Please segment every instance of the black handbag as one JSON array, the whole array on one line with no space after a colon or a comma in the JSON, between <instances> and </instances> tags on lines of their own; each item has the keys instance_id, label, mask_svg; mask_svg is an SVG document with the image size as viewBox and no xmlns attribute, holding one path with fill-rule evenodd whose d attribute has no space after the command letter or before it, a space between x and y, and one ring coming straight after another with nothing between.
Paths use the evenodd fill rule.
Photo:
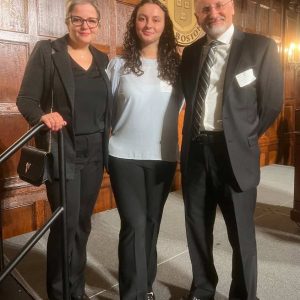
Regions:
<instances>
[{"instance_id":1,"label":"black handbag","mask_svg":"<svg viewBox=\"0 0 300 300\"><path fill-rule=\"evenodd\" d=\"M20 178L21 179L35 186L39 186L45 182L49 177L49 168L51 153L31 146L24 146L21 150L20 158L17 170Z\"/></svg>"},{"instance_id":2,"label":"black handbag","mask_svg":"<svg viewBox=\"0 0 300 300\"><path fill-rule=\"evenodd\" d=\"M35 186L39 186L45 182L45 181L50 180L50 172L49 172L52 161L51 146L52 140L51 142L52 134L50 130L49 139L48 151L43 150L32 146L22 146L21 151L20 159L18 164L17 171L19 178ZM53 110L53 87L54 69L52 74L51 81L51 105L50 112L54 111ZM53 55L53 48L52 53ZM51 46L51 40L50 43Z\"/></svg>"}]
</instances>

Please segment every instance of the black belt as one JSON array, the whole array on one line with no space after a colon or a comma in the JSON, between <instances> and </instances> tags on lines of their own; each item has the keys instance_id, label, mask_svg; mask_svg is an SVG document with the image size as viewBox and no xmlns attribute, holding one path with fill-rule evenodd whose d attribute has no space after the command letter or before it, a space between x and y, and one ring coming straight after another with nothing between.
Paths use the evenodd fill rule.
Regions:
<instances>
[{"instance_id":1,"label":"black belt","mask_svg":"<svg viewBox=\"0 0 300 300\"><path fill-rule=\"evenodd\" d=\"M225 138L224 133L223 131L201 131L198 135L198 136L193 139L192 142L195 143L199 143L203 144L208 143L216 143L225 142Z\"/></svg>"}]
</instances>

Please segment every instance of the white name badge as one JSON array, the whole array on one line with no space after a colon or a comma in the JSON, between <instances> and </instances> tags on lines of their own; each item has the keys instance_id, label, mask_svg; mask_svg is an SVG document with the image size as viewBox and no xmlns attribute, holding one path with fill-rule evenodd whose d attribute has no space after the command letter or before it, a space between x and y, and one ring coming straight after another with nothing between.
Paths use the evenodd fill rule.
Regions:
<instances>
[{"instance_id":1,"label":"white name badge","mask_svg":"<svg viewBox=\"0 0 300 300\"><path fill-rule=\"evenodd\" d=\"M236 75L235 77L240 87L243 87L250 84L254 81L256 80L256 78L253 72L253 69L251 68L247 70Z\"/></svg>"}]
</instances>

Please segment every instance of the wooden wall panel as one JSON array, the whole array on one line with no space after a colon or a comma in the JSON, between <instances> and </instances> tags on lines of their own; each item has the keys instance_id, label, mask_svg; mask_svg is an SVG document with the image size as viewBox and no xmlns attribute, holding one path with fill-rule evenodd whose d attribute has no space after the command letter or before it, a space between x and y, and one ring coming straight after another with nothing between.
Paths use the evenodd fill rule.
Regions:
<instances>
[{"instance_id":1,"label":"wooden wall panel","mask_svg":"<svg viewBox=\"0 0 300 300\"><path fill-rule=\"evenodd\" d=\"M267 35L269 34L269 6L263 5L259 5L259 26L258 31L260 34Z\"/></svg>"},{"instance_id":2,"label":"wooden wall panel","mask_svg":"<svg viewBox=\"0 0 300 300\"><path fill-rule=\"evenodd\" d=\"M5 194L1 193L0 195L1 199L6 199L1 202L3 229L3 235L5 239L16 235L35 230L41 227L49 217L51 215L48 203L46 200L46 196L44 187L28 187L24 186L23 188L18 188L16 191L11 188L6 190Z\"/></svg>"},{"instance_id":3,"label":"wooden wall panel","mask_svg":"<svg viewBox=\"0 0 300 300\"><path fill-rule=\"evenodd\" d=\"M295 113L295 130L296 132L300 132L300 109L298 108L296 108Z\"/></svg>"},{"instance_id":4,"label":"wooden wall panel","mask_svg":"<svg viewBox=\"0 0 300 300\"><path fill-rule=\"evenodd\" d=\"M300 64L299 64L297 69L296 72L295 79L296 77L295 87L296 85L296 98L295 105L297 109L300 109ZM300 58L299 56L299 60L300 62ZM299 39L300 41L300 36ZM300 24L300 21L299 22ZM300 56L300 53L299 54Z\"/></svg>"},{"instance_id":5,"label":"wooden wall panel","mask_svg":"<svg viewBox=\"0 0 300 300\"><path fill-rule=\"evenodd\" d=\"M0 141L0 147L1 153L16 141L18 137L25 133L28 127L27 123L23 119L20 115L7 114L0 116L0 128L2 128L1 132ZM19 153L17 153L2 164L0 166L0 179L8 179L13 176L16 176L16 171L17 165L19 158Z\"/></svg>"},{"instance_id":6,"label":"wooden wall panel","mask_svg":"<svg viewBox=\"0 0 300 300\"><path fill-rule=\"evenodd\" d=\"M33 204L29 206L19 207L18 209L8 210L3 210L3 218L2 222L4 230L3 234L5 239L14 236L16 232L20 233L21 232L28 232L32 231L33 228L36 228L35 223L34 215L32 212L34 209L34 202ZM18 222L15 221L18 220Z\"/></svg>"},{"instance_id":7,"label":"wooden wall panel","mask_svg":"<svg viewBox=\"0 0 300 300\"><path fill-rule=\"evenodd\" d=\"M291 212L291 219L296 222L300 225L300 154L299 156L300 150L300 133L298 130L295 135L295 172L294 191L294 204L293 209Z\"/></svg>"},{"instance_id":8,"label":"wooden wall panel","mask_svg":"<svg viewBox=\"0 0 300 300\"><path fill-rule=\"evenodd\" d=\"M116 10L117 8L117 17L118 15L117 22L117 31L116 46L118 50L118 54L119 54L123 44L123 40L124 34L126 30L126 25L133 10L134 6L132 6L125 4L122 2L118 2L117 5Z\"/></svg>"},{"instance_id":9,"label":"wooden wall panel","mask_svg":"<svg viewBox=\"0 0 300 300\"><path fill-rule=\"evenodd\" d=\"M245 26L245 30L249 32L256 32L257 21L257 2L255 1L248 1L247 6L247 14L244 15L245 19L245 23L244 21Z\"/></svg>"},{"instance_id":10,"label":"wooden wall panel","mask_svg":"<svg viewBox=\"0 0 300 300\"><path fill-rule=\"evenodd\" d=\"M0 66L1 64L0 73L0 103L7 102L11 102L15 103L16 97L18 93L20 84L22 79L25 67L28 57L28 45L21 43L12 43L8 41L0 41Z\"/></svg>"},{"instance_id":11,"label":"wooden wall panel","mask_svg":"<svg viewBox=\"0 0 300 300\"><path fill-rule=\"evenodd\" d=\"M99 3L101 8L100 27L100 29L98 35L96 39L96 43L99 44L103 45L108 46L110 45L111 33L112 28L110 27L114 27L114 22L111 22L111 13L112 9L111 5L114 1L106 0L98 0Z\"/></svg>"},{"instance_id":12,"label":"wooden wall panel","mask_svg":"<svg viewBox=\"0 0 300 300\"><path fill-rule=\"evenodd\" d=\"M235 3L235 9L234 22L238 27L242 28L243 26L243 20L242 3L243 3L242 0L236 0Z\"/></svg>"},{"instance_id":13,"label":"wooden wall panel","mask_svg":"<svg viewBox=\"0 0 300 300\"><path fill-rule=\"evenodd\" d=\"M58 37L63 35L67 32L66 27L64 23L65 17L65 1L41 0L37 0L37 18L38 34L39 36L54 37Z\"/></svg>"},{"instance_id":14,"label":"wooden wall panel","mask_svg":"<svg viewBox=\"0 0 300 300\"><path fill-rule=\"evenodd\" d=\"M285 26L283 46L284 56L285 92L284 115L284 119L287 126L283 136L281 137L286 141L285 145L287 150L287 145L286 136L289 136L290 140L288 144L290 148L288 152L289 155L295 153L294 145L295 119L295 113L297 97L296 87L297 89L296 76L297 72L295 66L291 61L293 60L289 52L289 48L292 42L297 42L297 32L300 30L298 21L299 17L295 12L286 9L285 14L285 21L284 28ZM295 160L293 154L288 160L290 164L294 164Z\"/></svg>"},{"instance_id":15,"label":"wooden wall panel","mask_svg":"<svg viewBox=\"0 0 300 300\"><path fill-rule=\"evenodd\" d=\"M296 90L295 89L295 79L296 71L293 65L287 65L285 73L285 98L288 99L294 99Z\"/></svg>"},{"instance_id":16,"label":"wooden wall panel","mask_svg":"<svg viewBox=\"0 0 300 300\"><path fill-rule=\"evenodd\" d=\"M294 132L295 128L295 106L294 104L284 105L283 115L282 126L281 124L282 131L283 133L287 133Z\"/></svg>"},{"instance_id":17,"label":"wooden wall panel","mask_svg":"<svg viewBox=\"0 0 300 300\"><path fill-rule=\"evenodd\" d=\"M260 6L269 7L270 7L271 1L272 0L260 0L256 2L259 2Z\"/></svg>"},{"instance_id":18,"label":"wooden wall panel","mask_svg":"<svg viewBox=\"0 0 300 300\"><path fill-rule=\"evenodd\" d=\"M270 11L270 35L274 37L275 36L280 38L282 35L282 20L283 16L282 14L283 10L280 1L273 1L272 9Z\"/></svg>"},{"instance_id":19,"label":"wooden wall panel","mask_svg":"<svg viewBox=\"0 0 300 300\"><path fill-rule=\"evenodd\" d=\"M277 163L278 155L278 144L276 143L270 143L268 146L268 163L266 164L273 164Z\"/></svg>"},{"instance_id":20,"label":"wooden wall panel","mask_svg":"<svg viewBox=\"0 0 300 300\"><path fill-rule=\"evenodd\" d=\"M3 30L18 32L24 33L28 31L28 19L27 14L28 8L28 4L27 0L0 0L0 29Z\"/></svg>"}]
</instances>

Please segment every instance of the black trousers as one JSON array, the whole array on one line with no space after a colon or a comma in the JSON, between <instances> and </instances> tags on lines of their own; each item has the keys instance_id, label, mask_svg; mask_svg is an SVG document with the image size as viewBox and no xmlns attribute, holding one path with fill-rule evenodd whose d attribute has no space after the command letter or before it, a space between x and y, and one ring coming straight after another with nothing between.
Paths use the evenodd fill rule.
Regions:
<instances>
[{"instance_id":1,"label":"black trousers","mask_svg":"<svg viewBox=\"0 0 300 300\"><path fill-rule=\"evenodd\" d=\"M193 273L193 280L190 295L202 299L214 299L218 278L214 264L213 255L213 231L216 214L216 207L219 206L226 224L229 241L233 249L232 264L232 281L229 295L229 299L252 300L256 299L257 281L257 257L254 219L253 219L256 201L256 188L240 192L233 174L224 137L222 133L214 136L204 137L198 141L192 142L191 147L187 174L183 181L183 190L185 209L187 238Z\"/></svg>"},{"instance_id":2,"label":"black trousers","mask_svg":"<svg viewBox=\"0 0 300 300\"><path fill-rule=\"evenodd\" d=\"M67 220L69 263L69 270L70 280L69 284L71 297L77 297L83 295L85 284L84 272L86 263L86 247L91 228L91 217L100 187L102 179L103 173L102 133L87 135L83 135L76 137L76 166L74 179L66 181ZM61 272L62 268L62 257L61 238L62 232L59 219L51 227L47 247L47 289L49 300L63 300L62 281L62 276ZM52 212L60 205L59 184L58 180L46 183L48 200L49 200Z\"/></svg>"},{"instance_id":3,"label":"black trousers","mask_svg":"<svg viewBox=\"0 0 300 300\"><path fill-rule=\"evenodd\" d=\"M117 158L110 156L109 161L110 178L121 220L121 226L119 240L119 278L120 300L144 300L147 293L152 291L152 285L156 276L157 266L157 255L156 246L164 205L168 195L176 167L176 162L132 160Z\"/></svg>"}]
</instances>

